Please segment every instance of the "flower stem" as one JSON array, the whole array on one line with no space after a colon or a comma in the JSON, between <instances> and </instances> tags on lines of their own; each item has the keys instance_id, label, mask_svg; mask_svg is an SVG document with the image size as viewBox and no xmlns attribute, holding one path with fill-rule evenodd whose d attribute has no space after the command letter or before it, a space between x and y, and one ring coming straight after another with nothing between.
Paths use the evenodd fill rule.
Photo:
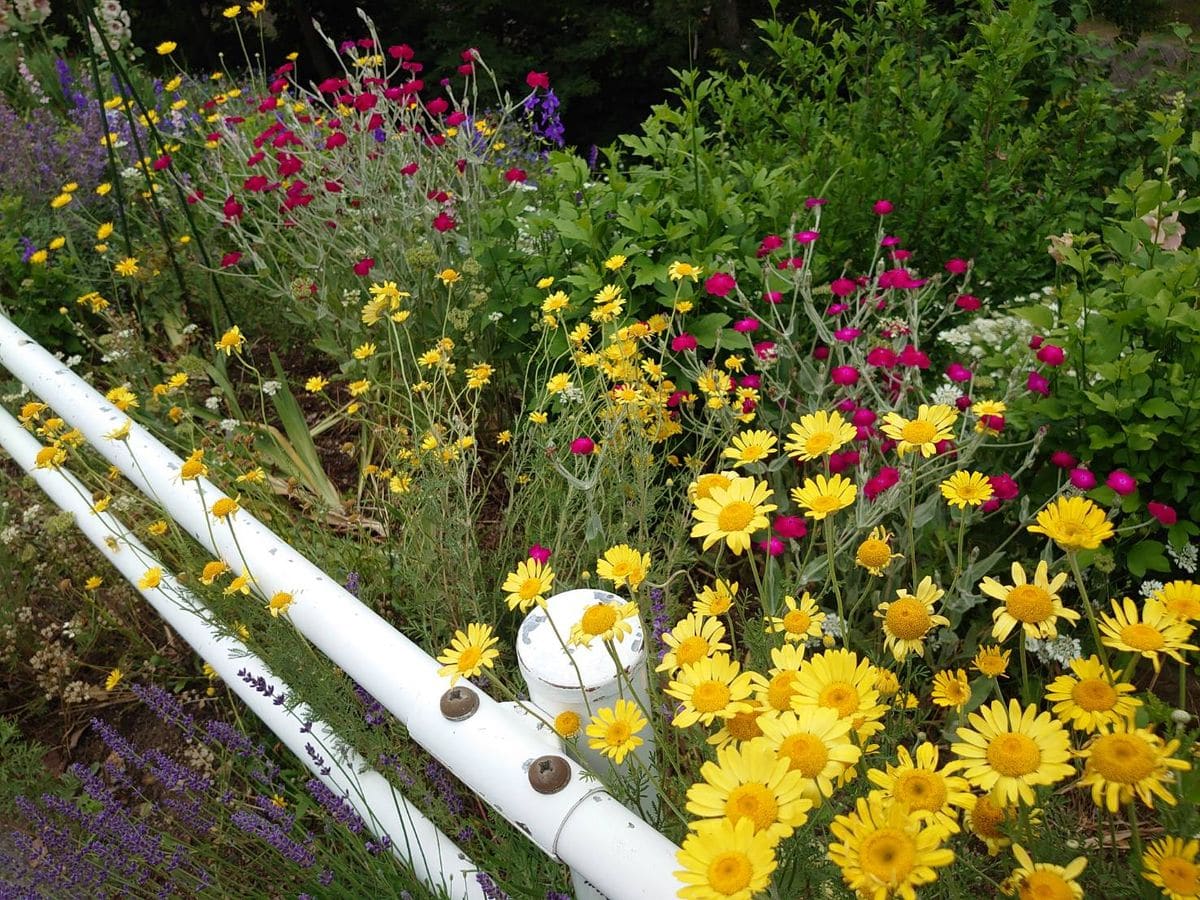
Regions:
<instances>
[{"instance_id":1,"label":"flower stem","mask_svg":"<svg viewBox=\"0 0 1200 900\"><path fill-rule=\"evenodd\" d=\"M1028 703L1030 699L1030 687L1028 674L1026 648L1026 636L1023 626L1019 633L1019 657L1022 681L1022 697Z\"/></svg>"},{"instance_id":2,"label":"flower stem","mask_svg":"<svg viewBox=\"0 0 1200 900\"><path fill-rule=\"evenodd\" d=\"M1136 854L1136 858L1133 863L1136 870L1142 869L1143 851L1143 847L1137 815L1136 807L1132 799L1127 805L1127 816L1131 831L1131 835L1133 847Z\"/></svg>"},{"instance_id":3,"label":"flower stem","mask_svg":"<svg viewBox=\"0 0 1200 900\"><path fill-rule=\"evenodd\" d=\"M1086 589L1081 571L1074 551L1068 551L1067 557L1075 578L1077 589L1083 602L1096 650L1104 667L1107 680L1111 682L1113 676L1109 666L1106 650L1102 642L1094 610Z\"/></svg>"},{"instance_id":4,"label":"flower stem","mask_svg":"<svg viewBox=\"0 0 1200 900\"><path fill-rule=\"evenodd\" d=\"M831 521L827 515L825 519L825 528L829 576L832 588L835 596L842 633L842 646L846 646L849 632L849 628L845 618L843 601L836 573L833 529Z\"/></svg>"}]
</instances>

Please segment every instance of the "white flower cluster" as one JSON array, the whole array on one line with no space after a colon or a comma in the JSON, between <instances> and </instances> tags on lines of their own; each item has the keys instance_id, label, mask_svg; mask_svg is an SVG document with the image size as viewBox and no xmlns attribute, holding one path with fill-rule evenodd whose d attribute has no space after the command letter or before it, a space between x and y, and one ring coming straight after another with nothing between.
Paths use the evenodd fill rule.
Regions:
<instances>
[{"instance_id":1,"label":"white flower cluster","mask_svg":"<svg viewBox=\"0 0 1200 900\"><path fill-rule=\"evenodd\" d=\"M1194 574L1197 570L1197 565L1200 560L1200 549L1199 545L1189 543L1178 551L1168 544L1167 553L1180 569L1189 574Z\"/></svg>"},{"instance_id":2,"label":"white flower cluster","mask_svg":"<svg viewBox=\"0 0 1200 900\"><path fill-rule=\"evenodd\" d=\"M119 49L129 44L132 38L129 14L123 8L118 0L101 0L95 11L98 20L105 33L104 37L112 49ZM98 55L104 53L104 41L93 25L89 22L89 34L94 48Z\"/></svg>"},{"instance_id":3,"label":"white flower cluster","mask_svg":"<svg viewBox=\"0 0 1200 900\"><path fill-rule=\"evenodd\" d=\"M1045 663L1054 663L1066 668L1070 662L1082 657L1082 647L1078 640L1064 635L1052 640L1043 640L1035 638L1026 638L1026 647Z\"/></svg>"},{"instance_id":4,"label":"white flower cluster","mask_svg":"<svg viewBox=\"0 0 1200 900\"><path fill-rule=\"evenodd\" d=\"M261 389L264 394L268 396L274 396L281 386L281 382L274 380L263 381Z\"/></svg>"},{"instance_id":5,"label":"white flower cluster","mask_svg":"<svg viewBox=\"0 0 1200 900\"><path fill-rule=\"evenodd\" d=\"M1158 591L1160 591L1164 586L1163 582L1151 579L1147 579L1142 582L1139 588L1139 592L1142 597L1148 598Z\"/></svg>"},{"instance_id":6,"label":"white flower cluster","mask_svg":"<svg viewBox=\"0 0 1200 900\"><path fill-rule=\"evenodd\" d=\"M931 403L954 407L959 397L964 393L958 386L951 382L946 382L935 389L930 396Z\"/></svg>"},{"instance_id":7,"label":"white flower cluster","mask_svg":"<svg viewBox=\"0 0 1200 900\"><path fill-rule=\"evenodd\" d=\"M1012 358L1013 365L1019 362L1027 351L1029 338L1035 333L1035 327L1030 322L1013 315L997 315L997 316L972 318L958 326L939 333L938 340L948 344L958 353L967 358L977 360L1000 353ZM1043 294L1032 294L1028 299L1037 302L1044 300ZM1027 298L1015 298L1019 301Z\"/></svg>"}]
</instances>

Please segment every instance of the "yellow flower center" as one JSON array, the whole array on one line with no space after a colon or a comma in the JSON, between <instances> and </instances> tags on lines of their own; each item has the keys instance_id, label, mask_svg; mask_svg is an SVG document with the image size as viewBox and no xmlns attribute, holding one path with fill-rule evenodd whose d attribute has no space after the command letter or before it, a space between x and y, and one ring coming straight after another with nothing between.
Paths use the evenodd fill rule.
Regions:
<instances>
[{"instance_id":1,"label":"yellow flower center","mask_svg":"<svg viewBox=\"0 0 1200 900\"><path fill-rule=\"evenodd\" d=\"M752 712L741 712L726 720L725 725L726 730L734 740L741 742L747 741L762 736L762 731L758 724L758 711Z\"/></svg>"},{"instance_id":2,"label":"yellow flower center","mask_svg":"<svg viewBox=\"0 0 1200 900\"><path fill-rule=\"evenodd\" d=\"M824 688L818 698L818 705L823 707L837 709L840 718L845 718L857 709L859 704L859 696L857 690L849 683L842 681L835 681Z\"/></svg>"},{"instance_id":3,"label":"yellow flower center","mask_svg":"<svg viewBox=\"0 0 1200 900\"><path fill-rule=\"evenodd\" d=\"M698 636L689 636L680 643L675 652L675 664L680 667L694 663L708 655L709 645L705 638Z\"/></svg>"},{"instance_id":4,"label":"yellow flower center","mask_svg":"<svg viewBox=\"0 0 1200 900\"><path fill-rule=\"evenodd\" d=\"M916 854L915 842L907 833L897 828L884 827L868 835L862 840L859 851L859 860L863 871L878 881L889 886L904 882L914 865Z\"/></svg>"},{"instance_id":5,"label":"yellow flower center","mask_svg":"<svg viewBox=\"0 0 1200 900\"><path fill-rule=\"evenodd\" d=\"M896 779L893 789L895 799L906 804L911 810L938 811L946 804L947 793L942 777L938 774L924 771L910 771L901 775Z\"/></svg>"},{"instance_id":6,"label":"yellow flower center","mask_svg":"<svg viewBox=\"0 0 1200 900\"><path fill-rule=\"evenodd\" d=\"M1149 625L1142 623L1134 623L1123 628L1120 633L1121 641L1138 651L1154 651L1162 648L1165 642L1164 636L1156 629Z\"/></svg>"},{"instance_id":7,"label":"yellow flower center","mask_svg":"<svg viewBox=\"0 0 1200 900\"><path fill-rule=\"evenodd\" d=\"M828 749L820 737L807 733L791 734L783 740L778 750L779 758L789 758L791 770L800 772L807 778L816 778L824 769L828 761Z\"/></svg>"},{"instance_id":8,"label":"yellow flower center","mask_svg":"<svg viewBox=\"0 0 1200 900\"><path fill-rule=\"evenodd\" d=\"M197 460L189 459L184 462L180 468L180 477L185 480L193 479L203 474L205 467L203 463Z\"/></svg>"},{"instance_id":9,"label":"yellow flower center","mask_svg":"<svg viewBox=\"0 0 1200 900\"><path fill-rule=\"evenodd\" d=\"M763 445L750 443L745 445L741 448L740 457L741 461L752 462L764 458L767 454L767 450Z\"/></svg>"},{"instance_id":10,"label":"yellow flower center","mask_svg":"<svg viewBox=\"0 0 1200 900\"><path fill-rule=\"evenodd\" d=\"M1062 876L1054 872L1042 869L1034 871L1026 876L1019 886L1018 893L1020 900L1073 900L1075 895L1070 885Z\"/></svg>"},{"instance_id":11,"label":"yellow flower center","mask_svg":"<svg viewBox=\"0 0 1200 900\"><path fill-rule=\"evenodd\" d=\"M1003 733L993 738L988 747L987 758L992 768L1005 777L1023 777L1037 770L1041 763L1041 752L1036 743L1027 735L1016 733Z\"/></svg>"},{"instance_id":12,"label":"yellow flower center","mask_svg":"<svg viewBox=\"0 0 1200 900\"><path fill-rule=\"evenodd\" d=\"M826 431L821 432L817 432L808 437L804 445L806 453L812 456L817 456L822 454L830 448L834 441L833 433Z\"/></svg>"},{"instance_id":13,"label":"yellow flower center","mask_svg":"<svg viewBox=\"0 0 1200 900\"><path fill-rule=\"evenodd\" d=\"M1163 882L1164 887L1173 892L1182 896L1195 895L1200 892L1200 867L1185 858L1177 856L1163 857L1158 867L1158 873Z\"/></svg>"},{"instance_id":14,"label":"yellow flower center","mask_svg":"<svg viewBox=\"0 0 1200 900\"><path fill-rule=\"evenodd\" d=\"M754 822L756 832L767 828L776 823L778 816L778 805L773 793L760 783L749 783L737 787L732 790L726 803L726 816L734 823L744 817Z\"/></svg>"},{"instance_id":15,"label":"yellow flower center","mask_svg":"<svg viewBox=\"0 0 1200 900\"><path fill-rule=\"evenodd\" d=\"M626 720L618 719L609 725L605 734L605 742L608 747L616 748L624 745L631 738L631 729L629 724Z\"/></svg>"},{"instance_id":16,"label":"yellow flower center","mask_svg":"<svg viewBox=\"0 0 1200 900\"><path fill-rule=\"evenodd\" d=\"M806 613L799 610L794 610L787 613L782 619L782 623L786 632L798 635L806 633L811 625L811 617Z\"/></svg>"},{"instance_id":17,"label":"yellow flower center","mask_svg":"<svg viewBox=\"0 0 1200 900\"><path fill-rule=\"evenodd\" d=\"M915 640L923 637L928 631L932 623L931 618L924 604L917 599L909 597L899 599L891 603L886 613L885 620L888 631L901 640Z\"/></svg>"},{"instance_id":18,"label":"yellow flower center","mask_svg":"<svg viewBox=\"0 0 1200 900\"><path fill-rule=\"evenodd\" d=\"M1114 707L1119 698L1117 691L1103 679L1091 678L1081 680L1072 690L1071 696L1075 703L1081 708L1089 712L1108 711Z\"/></svg>"},{"instance_id":19,"label":"yellow flower center","mask_svg":"<svg viewBox=\"0 0 1200 900\"><path fill-rule=\"evenodd\" d=\"M476 667L479 662L483 652L477 646L471 646L463 650L459 656L457 665L460 672L468 671Z\"/></svg>"},{"instance_id":20,"label":"yellow flower center","mask_svg":"<svg viewBox=\"0 0 1200 900\"><path fill-rule=\"evenodd\" d=\"M791 707L791 699L795 692L794 682L797 674L794 670L786 670L776 675L770 680L767 691L767 701L772 708L778 711L788 711Z\"/></svg>"},{"instance_id":21,"label":"yellow flower center","mask_svg":"<svg viewBox=\"0 0 1200 900\"><path fill-rule=\"evenodd\" d=\"M909 444L922 445L933 441L937 434L937 428L928 422L918 419L906 423L901 430L901 439Z\"/></svg>"},{"instance_id":22,"label":"yellow flower center","mask_svg":"<svg viewBox=\"0 0 1200 900\"><path fill-rule=\"evenodd\" d=\"M887 564L891 557L890 547L885 541L869 538L861 543L858 548L856 558L858 563L867 568L881 568Z\"/></svg>"},{"instance_id":23,"label":"yellow flower center","mask_svg":"<svg viewBox=\"0 0 1200 900\"><path fill-rule=\"evenodd\" d=\"M617 620L617 614L612 605L601 603L592 605L584 612L581 622L581 627L584 632L591 635L600 635L611 629Z\"/></svg>"},{"instance_id":24,"label":"yellow flower center","mask_svg":"<svg viewBox=\"0 0 1200 900\"><path fill-rule=\"evenodd\" d=\"M728 489L731 483L730 479L726 476L715 473L701 476L697 481L695 493L697 499L710 497L713 490L717 488Z\"/></svg>"},{"instance_id":25,"label":"yellow flower center","mask_svg":"<svg viewBox=\"0 0 1200 900\"><path fill-rule=\"evenodd\" d=\"M826 494L817 494L807 504L812 511L817 512L829 513L839 510L842 505L841 499L838 495Z\"/></svg>"},{"instance_id":26,"label":"yellow flower center","mask_svg":"<svg viewBox=\"0 0 1200 900\"><path fill-rule=\"evenodd\" d=\"M707 879L712 890L722 895L731 896L745 889L750 883L753 872L749 857L744 853L736 851L728 851L716 855L707 870Z\"/></svg>"},{"instance_id":27,"label":"yellow flower center","mask_svg":"<svg viewBox=\"0 0 1200 900\"><path fill-rule=\"evenodd\" d=\"M1088 767L1095 771L1107 781L1123 784L1134 784L1153 774L1157 766L1157 758L1153 748L1140 736L1133 734L1111 734L1100 737L1093 745Z\"/></svg>"},{"instance_id":28,"label":"yellow flower center","mask_svg":"<svg viewBox=\"0 0 1200 900\"><path fill-rule=\"evenodd\" d=\"M575 711L567 710L560 713L555 717L554 724L555 731L562 737L572 737L578 733L581 725L581 720L579 715Z\"/></svg>"},{"instance_id":29,"label":"yellow flower center","mask_svg":"<svg viewBox=\"0 0 1200 900\"><path fill-rule=\"evenodd\" d=\"M717 523L720 530L726 533L734 533L744 531L753 519L755 514L755 507L744 501L733 501L724 506L719 513Z\"/></svg>"},{"instance_id":30,"label":"yellow flower center","mask_svg":"<svg viewBox=\"0 0 1200 900\"><path fill-rule=\"evenodd\" d=\"M1025 584L1013 587L1008 593L1005 601L1007 612L1015 619L1024 623L1037 624L1045 621L1053 616L1054 611L1053 598L1047 591L1033 584Z\"/></svg>"},{"instance_id":31,"label":"yellow flower center","mask_svg":"<svg viewBox=\"0 0 1200 900\"><path fill-rule=\"evenodd\" d=\"M984 838L1001 839L1004 835L1001 828L1006 819L1005 811L987 795L978 798L970 815L971 827L976 834Z\"/></svg>"},{"instance_id":32,"label":"yellow flower center","mask_svg":"<svg viewBox=\"0 0 1200 900\"><path fill-rule=\"evenodd\" d=\"M725 708L728 704L731 697L731 692L727 685L718 681L707 681L695 686L692 695L692 704L699 713L715 713Z\"/></svg>"},{"instance_id":33,"label":"yellow flower center","mask_svg":"<svg viewBox=\"0 0 1200 900\"><path fill-rule=\"evenodd\" d=\"M540 594L542 589L541 580L534 578L527 578L521 584L518 594L523 601L527 601L532 599Z\"/></svg>"}]
</instances>

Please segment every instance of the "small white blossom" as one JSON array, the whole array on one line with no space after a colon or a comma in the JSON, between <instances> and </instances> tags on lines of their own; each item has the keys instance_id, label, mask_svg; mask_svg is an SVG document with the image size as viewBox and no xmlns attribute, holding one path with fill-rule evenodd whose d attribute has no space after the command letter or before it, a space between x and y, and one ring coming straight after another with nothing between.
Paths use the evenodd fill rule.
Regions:
<instances>
[{"instance_id":1,"label":"small white blossom","mask_svg":"<svg viewBox=\"0 0 1200 900\"><path fill-rule=\"evenodd\" d=\"M1141 596L1147 598L1159 591L1164 587L1163 582L1151 579L1147 579L1142 582L1139 589Z\"/></svg>"},{"instance_id":2,"label":"small white blossom","mask_svg":"<svg viewBox=\"0 0 1200 900\"><path fill-rule=\"evenodd\" d=\"M1060 666L1067 666L1072 661L1082 657L1082 650L1080 642L1076 639L1065 636L1060 636L1052 640L1043 640L1035 638L1026 638L1026 647L1045 663L1054 663Z\"/></svg>"},{"instance_id":3,"label":"small white blossom","mask_svg":"<svg viewBox=\"0 0 1200 900\"><path fill-rule=\"evenodd\" d=\"M1200 547L1194 544L1189 544L1178 550L1168 544L1167 550L1168 554L1179 568L1189 574L1194 574L1197 569L1197 564L1200 559Z\"/></svg>"},{"instance_id":4,"label":"small white blossom","mask_svg":"<svg viewBox=\"0 0 1200 900\"><path fill-rule=\"evenodd\" d=\"M221 400L219 396L214 395L209 397L205 401L205 407L211 411L215 411L219 409L221 405Z\"/></svg>"},{"instance_id":5,"label":"small white blossom","mask_svg":"<svg viewBox=\"0 0 1200 900\"><path fill-rule=\"evenodd\" d=\"M958 399L962 394L961 390L953 384L942 384L931 394L930 399L933 404L938 404L953 407Z\"/></svg>"},{"instance_id":6,"label":"small white blossom","mask_svg":"<svg viewBox=\"0 0 1200 900\"><path fill-rule=\"evenodd\" d=\"M220 426L228 436L232 434L237 428L240 423L237 419L226 418L220 421Z\"/></svg>"},{"instance_id":7,"label":"small white blossom","mask_svg":"<svg viewBox=\"0 0 1200 900\"><path fill-rule=\"evenodd\" d=\"M280 382L273 380L264 381L261 387L262 392L268 396L274 396L281 386Z\"/></svg>"}]
</instances>

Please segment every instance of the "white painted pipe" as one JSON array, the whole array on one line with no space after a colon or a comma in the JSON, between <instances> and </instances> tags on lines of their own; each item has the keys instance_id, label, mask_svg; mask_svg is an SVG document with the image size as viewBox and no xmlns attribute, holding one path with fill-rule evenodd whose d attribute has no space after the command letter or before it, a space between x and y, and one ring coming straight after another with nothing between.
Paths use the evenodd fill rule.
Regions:
<instances>
[{"instance_id":1,"label":"white painted pipe","mask_svg":"<svg viewBox=\"0 0 1200 900\"><path fill-rule=\"evenodd\" d=\"M389 835L393 852L424 885L458 900L480 900L485 896L475 876L479 870L463 851L351 748L346 747L325 721L315 719L310 708L302 703L290 711L237 676L242 669L273 682L269 668L240 641L221 634L203 603L165 570L158 588L137 588L149 603L212 668L241 699L325 785L348 800L375 837ZM131 585L136 585L148 569L162 565L131 531L110 513L93 514L88 490L66 470L37 469L34 462L41 445L7 412L0 409L0 446L4 447L58 507L71 513L78 528ZM325 760L329 774L322 774L322 769L305 748L310 744ZM275 681L276 697L291 691L286 684Z\"/></svg>"},{"instance_id":2,"label":"white painted pipe","mask_svg":"<svg viewBox=\"0 0 1200 900\"><path fill-rule=\"evenodd\" d=\"M575 870L606 895L621 900L661 900L675 896L680 886L673 874L677 846L597 787L578 765L569 762L570 780L557 794L538 794L526 774L534 759L544 754L544 746L531 728L503 712L495 701L479 691L479 710L465 721L449 721L440 713L439 700L448 685L437 673L438 663L243 509L230 525L212 522L207 509L224 494L206 479L180 480L181 460L136 423L124 440L105 439L129 419L5 317L0 316L0 363L45 401L144 493L161 504L181 527L237 572L244 572L242 553L263 598L284 590L295 597L288 614L299 631L405 724L411 736L492 807L527 834L534 843Z\"/></svg>"}]
</instances>

